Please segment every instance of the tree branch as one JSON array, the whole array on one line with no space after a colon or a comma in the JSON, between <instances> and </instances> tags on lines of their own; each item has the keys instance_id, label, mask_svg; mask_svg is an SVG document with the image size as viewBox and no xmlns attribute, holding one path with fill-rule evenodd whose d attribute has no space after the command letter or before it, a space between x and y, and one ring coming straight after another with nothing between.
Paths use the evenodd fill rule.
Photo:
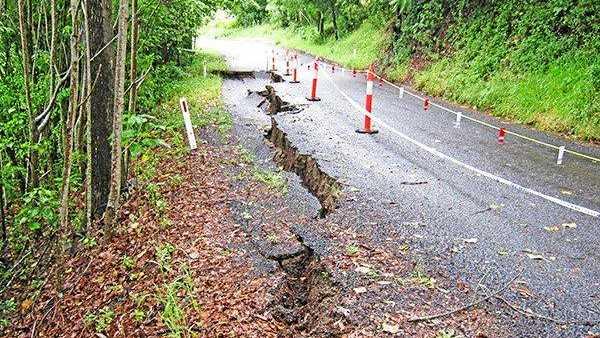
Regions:
<instances>
[{"instance_id":1,"label":"tree branch","mask_svg":"<svg viewBox=\"0 0 600 338\"><path fill-rule=\"evenodd\" d=\"M521 272L516 275L507 283L505 285L494 292L480 299L455 309L445 312L437 314L424 316L420 317L412 317L408 319L408 322L428 321L434 319L451 315L455 313L460 312L477 305L494 297L506 290L521 274Z\"/></svg>"}]
</instances>

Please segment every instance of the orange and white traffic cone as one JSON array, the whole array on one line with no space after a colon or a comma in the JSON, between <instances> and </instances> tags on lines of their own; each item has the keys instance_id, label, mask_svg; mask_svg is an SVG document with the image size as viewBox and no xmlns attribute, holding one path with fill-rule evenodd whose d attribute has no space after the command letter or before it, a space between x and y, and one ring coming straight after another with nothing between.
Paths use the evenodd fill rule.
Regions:
<instances>
[{"instance_id":1,"label":"orange and white traffic cone","mask_svg":"<svg viewBox=\"0 0 600 338\"><path fill-rule=\"evenodd\" d=\"M372 64L367 73L367 85L366 90L365 109L369 114L365 114L363 128L355 130L357 133L366 134L371 134L378 133L378 130L373 129L371 123L371 119L369 115L372 111L373 89L373 81L375 77Z\"/></svg>"},{"instance_id":2,"label":"orange and white traffic cone","mask_svg":"<svg viewBox=\"0 0 600 338\"><path fill-rule=\"evenodd\" d=\"M320 98L316 96L317 83L318 77L318 69L319 65L318 64L318 60L315 59L313 66L314 70L313 71L313 77L311 89L311 93L310 97L305 98L309 101L318 101L322 100Z\"/></svg>"}]
</instances>

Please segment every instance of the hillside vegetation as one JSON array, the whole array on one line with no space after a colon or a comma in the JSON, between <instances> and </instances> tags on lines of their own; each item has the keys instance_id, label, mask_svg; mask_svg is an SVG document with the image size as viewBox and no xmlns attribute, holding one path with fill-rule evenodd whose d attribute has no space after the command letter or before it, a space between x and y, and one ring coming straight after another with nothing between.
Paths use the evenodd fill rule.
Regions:
<instances>
[{"instance_id":1,"label":"hillside vegetation","mask_svg":"<svg viewBox=\"0 0 600 338\"><path fill-rule=\"evenodd\" d=\"M591 0L583 1L458 1L436 0L424 2L405 0L359 2L330 0L325 2L274 1L238 12L232 7L237 21L221 33L225 35L268 35L286 46L297 48L355 67L364 67L374 61L390 79L409 81L418 89L544 130L566 134L582 140L600 140L600 23L600 2ZM251 16L252 10L267 12L262 16Z\"/></svg>"}]
</instances>

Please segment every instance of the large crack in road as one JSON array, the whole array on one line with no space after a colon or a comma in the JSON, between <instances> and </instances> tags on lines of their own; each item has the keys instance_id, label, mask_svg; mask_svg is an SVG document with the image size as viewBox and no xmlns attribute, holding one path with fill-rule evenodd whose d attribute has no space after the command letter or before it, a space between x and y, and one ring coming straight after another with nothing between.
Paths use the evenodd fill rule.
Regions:
<instances>
[{"instance_id":1,"label":"large crack in road","mask_svg":"<svg viewBox=\"0 0 600 338\"><path fill-rule=\"evenodd\" d=\"M317 161L310 155L300 153L297 148L293 146L287 137L286 133L279 128L275 118L271 118L271 127L265 137L278 149L274 157L274 161L280 165L286 170L296 173L302 180L305 186L320 202L322 207L319 213L320 217L325 217L328 213L332 212L337 208L337 204L342 192L341 186L336 179L321 170Z\"/></svg>"},{"instance_id":2,"label":"large crack in road","mask_svg":"<svg viewBox=\"0 0 600 338\"><path fill-rule=\"evenodd\" d=\"M340 229L356 238L383 246L395 254L409 248L411 256L424 271L438 271L447 279L462 284L479 285L483 281L491 287L503 283L519 268L525 272L506 297L508 301L564 323L597 323L590 326L573 324L560 327L551 322L507 315L501 321L514 335L525 336L534 331L537 336L570 335L582 334L599 327L600 314L593 310L599 306L595 291L600 287L598 257L595 253L597 234L595 220L498 185L429 156L384 132L376 136L358 136L353 133L361 118L321 80L319 89L323 102L310 105L299 114L281 114L271 118L256 108L255 99L246 95L246 90L263 88L270 78L258 75L254 78L228 80L225 84L224 97L238 124L245 126L242 138L262 138L264 129L276 152L268 157L284 169L296 174L307 189L318 199L323 214ZM434 113L406 115L406 111L419 111L419 103L408 100L397 103L397 95L384 87L376 95L376 112L412 137L435 144L437 148L466 162L475 163L492 172L502 168L512 180L528 180L527 184L551 195L557 195L545 181L555 180L562 192L566 186L577 201L593 207L598 197L592 192L600 180L589 165L572 162L565 166L566 171L584 175L577 179L560 178L557 169L543 164L546 155L533 153L532 147L514 143L501 150L493 143L478 138L486 133L464 125L459 132L477 136L465 146L462 139L449 139L447 130L435 130L441 122ZM312 74L300 71L301 84L271 83L282 97L294 104L305 104L304 97ZM364 80L337 73L331 80L358 102L364 94ZM326 253L342 243L318 244L310 239L303 243L315 252ZM227 44L229 49L242 48L244 41ZM303 231L315 233L323 229L310 228ZM561 230L556 233L544 230L557 227ZM577 228L564 227L560 224L576 224ZM301 206L305 200L289 202ZM531 291L527 294L520 291L524 287ZM242 62L253 63L250 57ZM230 59L233 65L241 60ZM397 294L390 298L403 299ZM401 111L390 111L398 106Z\"/></svg>"}]
</instances>

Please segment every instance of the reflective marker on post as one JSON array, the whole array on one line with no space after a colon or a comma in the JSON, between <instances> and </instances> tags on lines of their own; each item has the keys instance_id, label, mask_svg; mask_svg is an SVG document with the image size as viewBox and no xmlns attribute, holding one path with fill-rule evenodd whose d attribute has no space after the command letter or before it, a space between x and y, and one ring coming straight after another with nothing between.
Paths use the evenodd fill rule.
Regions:
<instances>
[{"instance_id":1,"label":"reflective marker on post","mask_svg":"<svg viewBox=\"0 0 600 338\"><path fill-rule=\"evenodd\" d=\"M401 87L399 89L399 98L401 98L401 100L404 96L404 89L405 88Z\"/></svg>"},{"instance_id":2,"label":"reflective marker on post","mask_svg":"<svg viewBox=\"0 0 600 338\"><path fill-rule=\"evenodd\" d=\"M456 120L454 124L455 129L460 127L460 123L462 118L462 114L461 112L457 112L456 115Z\"/></svg>"},{"instance_id":3,"label":"reflective marker on post","mask_svg":"<svg viewBox=\"0 0 600 338\"><path fill-rule=\"evenodd\" d=\"M498 144L504 144L505 140L505 136L506 132L504 128L500 128L499 130L497 140L498 138Z\"/></svg>"},{"instance_id":4,"label":"reflective marker on post","mask_svg":"<svg viewBox=\"0 0 600 338\"><path fill-rule=\"evenodd\" d=\"M557 165L561 165L563 161L563 158L565 150L565 146L560 146L558 151L557 164Z\"/></svg>"},{"instance_id":5,"label":"reflective marker on post","mask_svg":"<svg viewBox=\"0 0 600 338\"><path fill-rule=\"evenodd\" d=\"M180 108L181 108L184 120L184 124L186 129L186 133L188 138L189 145L191 150L196 150L197 146L194 133L190 115L187 101L185 97L180 98Z\"/></svg>"},{"instance_id":6,"label":"reflective marker on post","mask_svg":"<svg viewBox=\"0 0 600 338\"><path fill-rule=\"evenodd\" d=\"M311 91L311 96L305 98L309 101L320 101L321 99L316 96L316 92L318 75L318 61L316 58L313 64L314 71L313 76Z\"/></svg>"},{"instance_id":7,"label":"reflective marker on post","mask_svg":"<svg viewBox=\"0 0 600 338\"><path fill-rule=\"evenodd\" d=\"M297 79L297 75L298 61L297 54L295 54L293 58L294 59L293 63L293 67L292 74L293 75L292 80L288 83L299 83L299 81Z\"/></svg>"},{"instance_id":8,"label":"reflective marker on post","mask_svg":"<svg viewBox=\"0 0 600 338\"><path fill-rule=\"evenodd\" d=\"M373 81L375 77L373 70L373 66L371 65L367 73L367 85L366 89L365 110L370 114L372 111L373 86ZM373 134L378 132L378 130L373 129L371 125L371 118L365 113L364 120L364 125L362 129L355 130L358 133L369 134Z\"/></svg>"}]
</instances>

